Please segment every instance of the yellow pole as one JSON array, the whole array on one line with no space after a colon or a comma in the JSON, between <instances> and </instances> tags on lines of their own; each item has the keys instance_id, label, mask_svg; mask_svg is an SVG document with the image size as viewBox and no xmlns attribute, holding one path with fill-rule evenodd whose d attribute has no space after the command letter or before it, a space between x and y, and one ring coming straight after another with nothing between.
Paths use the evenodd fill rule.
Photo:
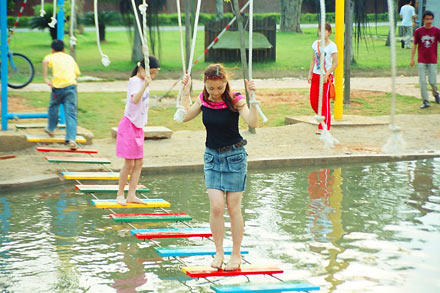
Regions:
<instances>
[{"instance_id":1,"label":"yellow pole","mask_svg":"<svg viewBox=\"0 0 440 293\"><path fill-rule=\"evenodd\" d=\"M336 98L334 106L334 120L342 120L343 112L343 81L344 47L344 33L345 29L344 18L344 12L345 0L335 0L335 42L337 46L338 50L338 66L335 71L335 84Z\"/></svg>"}]
</instances>

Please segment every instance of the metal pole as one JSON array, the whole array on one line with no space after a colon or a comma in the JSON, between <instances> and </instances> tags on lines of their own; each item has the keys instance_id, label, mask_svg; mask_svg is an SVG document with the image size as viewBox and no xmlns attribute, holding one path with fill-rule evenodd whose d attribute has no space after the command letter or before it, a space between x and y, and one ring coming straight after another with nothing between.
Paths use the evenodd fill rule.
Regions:
<instances>
[{"instance_id":1,"label":"metal pole","mask_svg":"<svg viewBox=\"0 0 440 293\"><path fill-rule=\"evenodd\" d=\"M344 58L344 21L345 16L344 13L345 5L344 0L336 0L335 21L335 40L338 50L338 65L335 71L335 85L336 97L334 107L334 116L335 120L342 120L343 116L343 88ZM347 8L350 9L350 7Z\"/></svg>"},{"instance_id":2,"label":"metal pole","mask_svg":"<svg viewBox=\"0 0 440 293\"><path fill-rule=\"evenodd\" d=\"M65 16L64 11L64 0L57 0L58 11L57 16L57 39L63 41L64 37L64 20ZM65 118L64 107L62 103L59 108L59 121L60 125L65 123Z\"/></svg>"},{"instance_id":3,"label":"metal pole","mask_svg":"<svg viewBox=\"0 0 440 293\"><path fill-rule=\"evenodd\" d=\"M5 131L8 129L8 121L7 117L8 109L8 60L7 55L8 51L7 46L7 0L1 0L0 7L0 19L1 41L1 112L2 130Z\"/></svg>"}]
</instances>

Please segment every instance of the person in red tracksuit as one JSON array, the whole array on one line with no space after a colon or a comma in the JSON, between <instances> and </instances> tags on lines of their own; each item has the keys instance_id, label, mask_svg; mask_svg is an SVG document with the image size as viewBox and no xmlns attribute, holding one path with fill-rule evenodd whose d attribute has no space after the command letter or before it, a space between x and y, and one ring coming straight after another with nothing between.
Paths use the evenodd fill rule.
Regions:
<instances>
[{"instance_id":1,"label":"person in red tracksuit","mask_svg":"<svg viewBox=\"0 0 440 293\"><path fill-rule=\"evenodd\" d=\"M325 28L324 60L324 84L323 91L322 110L321 115L325 117L324 121L327 126L327 130L330 130L331 124L331 114L329 92L330 83L333 82L333 73L338 64L338 52L336 44L329 39L332 32L332 28L330 24L326 22ZM319 88L321 68L320 67L321 63L320 58L321 55L320 40L316 40L312 45L313 53L308 76L308 81L311 85L310 92L310 102L315 113L318 113L319 97ZM317 134L321 133L323 125L319 124ZM319 37L321 38L321 30L319 25L318 30Z\"/></svg>"}]
</instances>

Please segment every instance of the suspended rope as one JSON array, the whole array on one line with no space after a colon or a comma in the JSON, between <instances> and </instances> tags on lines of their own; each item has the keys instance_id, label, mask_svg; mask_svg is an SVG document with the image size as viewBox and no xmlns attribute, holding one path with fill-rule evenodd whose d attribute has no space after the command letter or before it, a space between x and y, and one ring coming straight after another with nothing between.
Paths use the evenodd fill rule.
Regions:
<instances>
[{"instance_id":1,"label":"suspended rope","mask_svg":"<svg viewBox=\"0 0 440 293\"><path fill-rule=\"evenodd\" d=\"M71 0L71 8L70 25L70 40L69 42L71 47L77 46L76 45L76 40L77 40L74 35L75 22L76 18L75 9L75 0Z\"/></svg>"},{"instance_id":2,"label":"suspended rope","mask_svg":"<svg viewBox=\"0 0 440 293\"><path fill-rule=\"evenodd\" d=\"M197 35L197 31L201 4L201 0L197 0L197 6L194 24L192 43L189 62L188 65L188 72L187 70L188 75L191 75L192 66L193 61ZM181 104L182 97L182 93L184 85L182 84L177 98L176 101L176 107L177 109L174 115L174 120L178 122L183 122L184 118L186 114L186 110L184 106L182 105Z\"/></svg>"},{"instance_id":3,"label":"suspended rope","mask_svg":"<svg viewBox=\"0 0 440 293\"><path fill-rule=\"evenodd\" d=\"M136 5L134 0L131 0L132 5L138 30L139 36L141 41L143 54L144 56L145 70L147 75L150 76L149 57L149 51L147 39L147 23L146 19L147 15L147 11L148 5L147 5L145 0L143 0L143 4L139 5L139 9L143 17L143 30L141 27L139 16L137 12Z\"/></svg>"},{"instance_id":4,"label":"suspended rope","mask_svg":"<svg viewBox=\"0 0 440 293\"><path fill-rule=\"evenodd\" d=\"M12 36L13 35L16 28L17 27L21 17L23 13L23 11L26 5L28 0L24 0L21 6L15 22L13 26L10 30L10 36ZM10 40L10 38L8 38L8 43Z\"/></svg>"},{"instance_id":5,"label":"suspended rope","mask_svg":"<svg viewBox=\"0 0 440 293\"><path fill-rule=\"evenodd\" d=\"M183 30L182 28L181 15L180 0L176 0L177 11L178 15L178 23L180 39L180 43L181 57L183 74L187 73L186 72L185 58L184 49Z\"/></svg>"},{"instance_id":6,"label":"suspended rope","mask_svg":"<svg viewBox=\"0 0 440 293\"><path fill-rule=\"evenodd\" d=\"M57 4L57 0L54 0L53 3L53 16L51 17L51 21L48 25L49 27L54 28L55 28L55 26L57 22L56 18ZM41 10L40 12L40 17L41 15Z\"/></svg>"},{"instance_id":7,"label":"suspended rope","mask_svg":"<svg viewBox=\"0 0 440 293\"><path fill-rule=\"evenodd\" d=\"M101 48L100 39L99 29L98 14L98 0L94 0L94 13L95 27L97 40L97 44L99 52L101 56L101 60L102 64L106 67L110 65L111 62L108 56L104 54Z\"/></svg>"},{"instance_id":8,"label":"suspended rope","mask_svg":"<svg viewBox=\"0 0 440 293\"><path fill-rule=\"evenodd\" d=\"M46 13L44 9L44 0L41 0L40 16L40 17L44 17Z\"/></svg>"},{"instance_id":9,"label":"suspended rope","mask_svg":"<svg viewBox=\"0 0 440 293\"><path fill-rule=\"evenodd\" d=\"M248 76L250 82L252 79L252 75L253 53L253 0L250 0L249 3L250 3L249 10L249 59L248 64L249 62L248 68L249 72ZM262 111L260 106L260 102L255 99L255 92L253 89L250 93L250 97L249 101L250 105L255 105L256 108L258 112L262 118L264 123L268 121L267 117L266 117Z\"/></svg>"},{"instance_id":10,"label":"suspended rope","mask_svg":"<svg viewBox=\"0 0 440 293\"><path fill-rule=\"evenodd\" d=\"M386 144L382 148L383 153L395 153L403 151L405 147L405 143L402 136L401 137L400 128L395 123L395 106L396 84L396 57L395 38L394 21L395 23L394 14L394 4L392 0L388 0L389 21L390 33L390 39L391 61L392 83L391 107L390 122L389 127L392 133L388 139Z\"/></svg>"},{"instance_id":11,"label":"suspended rope","mask_svg":"<svg viewBox=\"0 0 440 293\"><path fill-rule=\"evenodd\" d=\"M324 143L325 147L334 147L334 145L339 143L339 141L331 135L327 128L327 126L324 120L326 118L322 114L323 93L324 85L324 78L325 70L324 68L325 64L324 60L325 56L324 54L325 44L325 12L326 14L325 5L325 0L320 0L320 6L321 16L320 27L321 39L318 45L320 50L320 72L319 93L319 97L318 110L315 118L318 123L322 125L323 129L322 134L321 132L320 138Z\"/></svg>"}]
</instances>

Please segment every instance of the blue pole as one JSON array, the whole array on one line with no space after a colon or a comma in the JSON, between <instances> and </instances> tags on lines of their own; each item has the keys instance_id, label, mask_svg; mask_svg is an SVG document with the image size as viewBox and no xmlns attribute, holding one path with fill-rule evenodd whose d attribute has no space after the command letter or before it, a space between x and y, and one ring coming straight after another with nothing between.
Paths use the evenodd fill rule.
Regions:
<instances>
[{"instance_id":1,"label":"blue pole","mask_svg":"<svg viewBox=\"0 0 440 293\"><path fill-rule=\"evenodd\" d=\"M8 60L7 55L8 51L7 46L7 0L1 0L0 7L0 19L1 41L1 101L1 116L2 130L5 131L8 129L8 121L7 117L8 109Z\"/></svg>"},{"instance_id":2,"label":"blue pole","mask_svg":"<svg viewBox=\"0 0 440 293\"><path fill-rule=\"evenodd\" d=\"M7 115L7 119L31 119L44 118L48 118L48 113L8 113Z\"/></svg>"},{"instance_id":3,"label":"blue pole","mask_svg":"<svg viewBox=\"0 0 440 293\"><path fill-rule=\"evenodd\" d=\"M64 0L57 0L58 11L57 16L57 39L59 40L63 40L64 38L64 21L65 17L64 10ZM65 122L65 117L64 108L63 104L61 104L59 110L59 123L64 124Z\"/></svg>"}]
</instances>

